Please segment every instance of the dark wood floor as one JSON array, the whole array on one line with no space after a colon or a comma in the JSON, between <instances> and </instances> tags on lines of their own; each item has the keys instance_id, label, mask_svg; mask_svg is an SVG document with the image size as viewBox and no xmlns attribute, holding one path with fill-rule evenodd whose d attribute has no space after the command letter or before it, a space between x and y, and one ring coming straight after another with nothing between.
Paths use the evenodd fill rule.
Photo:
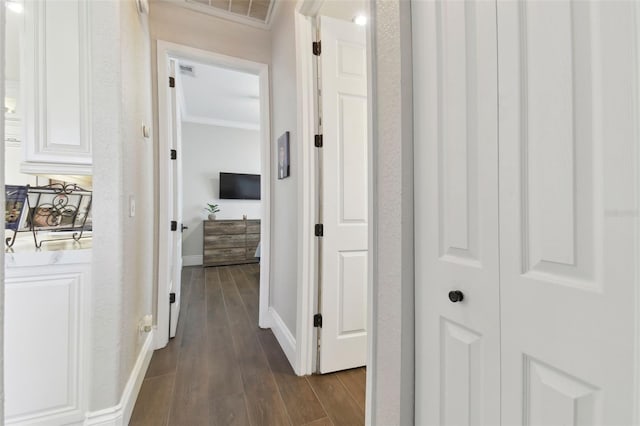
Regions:
<instances>
[{"instance_id":1,"label":"dark wood floor","mask_svg":"<svg viewBox=\"0 0 640 426\"><path fill-rule=\"evenodd\" d=\"M183 270L182 305L177 335L165 348L154 353L132 416L130 425L254 425L278 426L283 425L364 425L365 383L365 368L319 376L297 377L271 331L258 328L259 265L244 265L212 268L190 267Z\"/></svg>"}]
</instances>

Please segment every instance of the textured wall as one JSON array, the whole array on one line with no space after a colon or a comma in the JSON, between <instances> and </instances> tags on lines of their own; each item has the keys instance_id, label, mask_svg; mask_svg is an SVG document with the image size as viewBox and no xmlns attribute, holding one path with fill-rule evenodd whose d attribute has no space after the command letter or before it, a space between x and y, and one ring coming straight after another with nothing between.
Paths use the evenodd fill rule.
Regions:
<instances>
[{"instance_id":1,"label":"textured wall","mask_svg":"<svg viewBox=\"0 0 640 426\"><path fill-rule=\"evenodd\" d=\"M120 125L121 110L120 29L119 2L96 1L90 3L90 22L93 36L91 42L91 131L93 151L93 188L96 195L93 200L93 236L92 285L91 293L92 303L91 395L90 400L90 410L96 410L116 405L119 400L119 354L121 347L120 330L123 282L123 224L125 213L122 191L124 186L122 133Z\"/></svg>"},{"instance_id":2,"label":"textured wall","mask_svg":"<svg viewBox=\"0 0 640 426\"><path fill-rule=\"evenodd\" d=\"M290 166L291 174L289 178L278 180L275 159L272 163L272 183L271 216L272 220L271 239L271 272L269 305L275 309L294 336L296 335L298 246L298 191L299 165L293 160ZM280 6L272 28L272 70L271 75L272 85L271 96L272 104L271 115L272 119L271 158L277 159L277 138L286 131L290 131L290 159L298 159L297 116L297 98L294 19L295 1L283 1Z\"/></svg>"},{"instance_id":3,"label":"textured wall","mask_svg":"<svg viewBox=\"0 0 640 426\"><path fill-rule=\"evenodd\" d=\"M373 122L374 147L373 162L375 180L374 187L373 224L376 235L373 250L373 322L376 332L372 345L372 363L369 370L375 371L375 380L371 383L373 406L370 423L380 425L413 425L414 353L414 332L413 297L414 293L413 254L413 200L412 115L411 28L410 5L408 0L376 0L373 4L374 11L371 30L373 39L373 97L374 101Z\"/></svg>"},{"instance_id":4,"label":"textured wall","mask_svg":"<svg viewBox=\"0 0 640 426\"><path fill-rule=\"evenodd\" d=\"M4 255L0 260L0 281L2 288L0 292L0 419L4 419ZM4 60L5 56L4 54L5 36L4 31L0 31L0 81L4 81ZM0 164L4 164L4 114L0 114L0 140L2 144L2 149L0 149ZM5 0L0 0L0 22L5 23ZM5 200L5 193L3 190L0 196L0 213L4 218ZM0 175L0 186L4 188L4 169ZM4 84L0 89L0 99L4 99Z\"/></svg>"},{"instance_id":5,"label":"textured wall","mask_svg":"<svg viewBox=\"0 0 640 426\"><path fill-rule=\"evenodd\" d=\"M91 2L92 53L91 64L92 84L91 111L94 175L93 230L92 341L91 357L92 361L90 410L95 411L118 404L144 338L137 330L140 317L150 311L152 254L148 248L152 245L151 220L153 216L151 150L151 141L142 139L141 123L150 123L150 97L148 32L144 20L139 20L134 0L116 2L106 1ZM131 195L136 198L136 217L130 218L128 200Z\"/></svg>"},{"instance_id":6,"label":"textured wall","mask_svg":"<svg viewBox=\"0 0 640 426\"><path fill-rule=\"evenodd\" d=\"M242 219L244 214L250 219L261 219L261 200L219 200L219 172L229 172L261 174L260 132L256 130L241 129L182 122L183 163L189 167L183 167L183 222L190 228L183 233L183 256L203 256L203 221L207 216L204 207L207 202L219 204L221 211L216 214L217 219Z\"/></svg>"},{"instance_id":7,"label":"textured wall","mask_svg":"<svg viewBox=\"0 0 640 426\"><path fill-rule=\"evenodd\" d=\"M119 387L120 394L126 385L147 335L139 331L139 322L144 315L152 312L151 302L153 289L152 282L153 252L148 248L153 246L153 219L154 213L153 187L152 138L144 139L142 131L142 122L151 127L151 104L150 40L147 15L138 15L135 0L120 1L121 62L121 139L123 159L123 184L121 196L123 200L123 227L122 246L123 266L121 336ZM129 200L132 196L135 200L136 210L134 218L129 216Z\"/></svg>"}]
</instances>

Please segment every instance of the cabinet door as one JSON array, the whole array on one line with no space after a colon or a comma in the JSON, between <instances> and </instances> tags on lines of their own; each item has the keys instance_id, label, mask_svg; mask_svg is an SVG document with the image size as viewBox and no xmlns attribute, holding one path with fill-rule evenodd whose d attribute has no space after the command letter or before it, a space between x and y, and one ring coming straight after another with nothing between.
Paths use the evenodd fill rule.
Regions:
<instances>
[{"instance_id":1,"label":"cabinet door","mask_svg":"<svg viewBox=\"0 0 640 426\"><path fill-rule=\"evenodd\" d=\"M417 0L412 2L414 71L415 238L416 323L416 425L498 425L500 421L499 296L498 269L498 214L496 9L495 3L482 0L429 2ZM451 291L462 291L463 299L454 303L448 298Z\"/></svg>"},{"instance_id":2,"label":"cabinet door","mask_svg":"<svg viewBox=\"0 0 640 426\"><path fill-rule=\"evenodd\" d=\"M59 1L25 1L22 69L24 96L24 124L25 128L23 173L91 174L91 153L89 91L90 62L89 51L90 36L88 25L88 15L91 2L80 0Z\"/></svg>"},{"instance_id":3,"label":"cabinet door","mask_svg":"<svg viewBox=\"0 0 640 426\"><path fill-rule=\"evenodd\" d=\"M631 425L638 396L636 391L638 282L638 208L640 200L638 178L638 33L639 2L528 1L524 2L498 2L500 187L500 249L502 348L502 421L504 425Z\"/></svg>"}]
</instances>

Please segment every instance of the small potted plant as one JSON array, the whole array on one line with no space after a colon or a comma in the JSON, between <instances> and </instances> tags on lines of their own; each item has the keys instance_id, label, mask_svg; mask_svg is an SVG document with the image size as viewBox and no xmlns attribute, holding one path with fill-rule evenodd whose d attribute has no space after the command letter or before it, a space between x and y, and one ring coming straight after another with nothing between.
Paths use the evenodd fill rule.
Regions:
<instances>
[{"instance_id":1,"label":"small potted plant","mask_svg":"<svg viewBox=\"0 0 640 426\"><path fill-rule=\"evenodd\" d=\"M205 207L205 209L208 213L208 219L211 220L215 220L216 218L215 212L216 213L220 211L218 204L207 203L207 207Z\"/></svg>"}]
</instances>

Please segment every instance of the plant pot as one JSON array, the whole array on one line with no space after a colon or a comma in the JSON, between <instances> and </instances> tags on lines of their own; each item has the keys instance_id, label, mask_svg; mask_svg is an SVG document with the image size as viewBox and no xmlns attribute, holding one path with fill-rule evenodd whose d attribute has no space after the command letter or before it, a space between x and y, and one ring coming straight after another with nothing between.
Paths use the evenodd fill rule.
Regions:
<instances>
[{"instance_id":1,"label":"plant pot","mask_svg":"<svg viewBox=\"0 0 640 426\"><path fill-rule=\"evenodd\" d=\"M210 213L209 215L208 213L208 219L210 220L214 220L216 219L216 215L214 213Z\"/></svg>"}]
</instances>

